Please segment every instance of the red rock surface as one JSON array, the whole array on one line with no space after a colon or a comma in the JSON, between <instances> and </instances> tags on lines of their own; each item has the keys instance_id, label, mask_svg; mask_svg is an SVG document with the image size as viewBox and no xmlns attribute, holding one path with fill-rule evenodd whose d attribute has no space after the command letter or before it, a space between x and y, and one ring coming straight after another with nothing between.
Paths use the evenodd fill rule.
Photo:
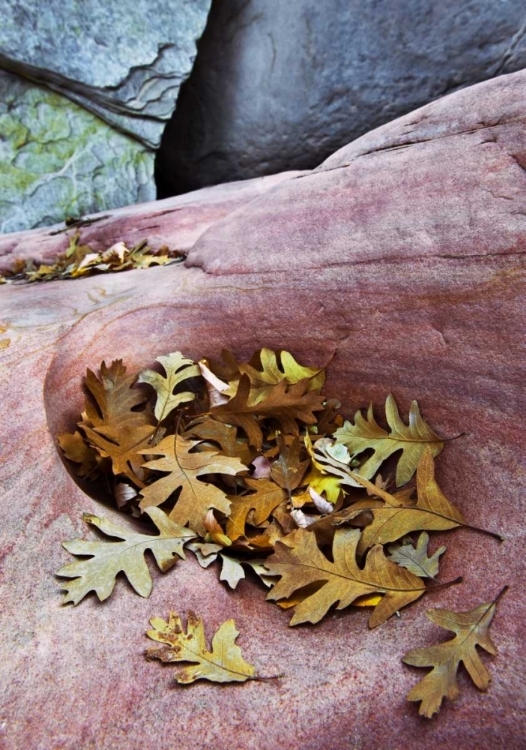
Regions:
<instances>
[{"instance_id":1,"label":"red rock surface","mask_svg":"<svg viewBox=\"0 0 526 750\"><path fill-rule=\"evenodd\" d=\"M185 195L145 204L133 205L85 217L90 223L65 231L65 224L0 236L0 273L10 271L17 259L32 260L38 263L51 263L68 248L70 237L77 231L81 231L82 242L93 247L94 251L103 251L126 236L127 246L133 246L147 237L150 246L155 250L167 243L171 249L188 250L206 229L238 208L251 201L282 181L302 174L302 172L294 171L201 189Z\"/></svg>"},{"instance_id":2,"label":"red rock surface","mask_svg":"<svg viewBox=\"0 0 526 750\"><path fill-rule=\"evenodd\" d=\"M5 286L0 289L0 321L12 343L1 351L2 437L2 610L0 735L5 748L117 749L162 748L365 750L454 746L462 750L522 749L526 730L524 567L525 391L524 327L526 220L526 73L521 72L464 90L379 129L337 153L315 172L285 181L212 226L194 244L185 265L32 286ZM81 525L81 511L118 516L81 492L62 464L55 443L57 433L73 424L81 405L81 378L86 367L121 356L132 370L151 365L155 355L181 348L188 356L217 355L225 344L242 358L261 346L288 348L307 364L332 360L326 391L341 398L348 415L371 399L379 406L391 390L405 412L412 398L418 399L425 417L443 436L466 435L448 444L437 465L441 486L473 523L503 532L504 543L462 529L442 536L448 547L442 570L444 580L463 573L464 583L419 601L378 629L368 632L365 611L333 613L317 626L287 629L288 615L268 602L255 582L242 582L237 593L222 588L211 570L201 570L191 559L159 577L149 601L134 596L122 580L105 605L90 597L76 608L62 607L55 571L69 559L59 542L91 533ZM423 617L429 607L468 609L495 596L505 583L512 587L499 606L492 628L500 656L485 658L494 680L484 695L460 675L461 697L429 722L404 697L424 672L401 665L400 658L408 649L437 642L445 634ZM264 674L284 673L283 679L223 688L199 683L187 689L172 688L172 669L142 659L148 617L192 608L205 616L210 631L227 617L234 617L241 632L239 643ZM89 229L102 244L138 236L131 222L123 214ZM178 242L176 230L166 229L166 241ZM148 218L135 211L144 231Z\"/></svg>"}]
</instances>

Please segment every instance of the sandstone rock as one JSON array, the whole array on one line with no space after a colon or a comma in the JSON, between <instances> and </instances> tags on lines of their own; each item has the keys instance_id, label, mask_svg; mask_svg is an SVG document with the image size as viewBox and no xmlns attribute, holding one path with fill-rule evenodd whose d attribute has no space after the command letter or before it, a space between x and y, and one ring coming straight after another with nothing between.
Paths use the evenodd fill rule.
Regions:
<instances>
[{"instance_id":1,"label":"sandstone rock","mask_svg":"<svg viewBox=\"0 0 526 750\"><path fill-rule=\"evenodd\" d=\"M0 273L12 270L17 260L32 260L38 263L53 263L67 249L71 236L80 231L82 243L92 246L95 251L104 250L125 237L129 247L147 239L151 248L156 250L167 244L170 248L185 251L190 249L201 234L210 226L281 182L304 173L295 171L202 189L193 193L140 205L134 205L90 216L78 227L67 228L63 223L40 229L4 235L0 235Z\"/></svg>"},{"instance_id":2,"label":"sandstone rock","mask_svg":"<svg viewBox=\"0 0 526 750\"><path fill-rule=\"evenodd\" d=\"M2 390L2 550L1 730L5 747L134 750L145 747L291 749L447 747L520 750L526 729L525 618L523 599L525 529L522 516L525 470L524 435L524 297L526 116L524 71L464 90L371 133L337 154L312 173L285 180L211 226L197 239L184 265L33 286L0 287L0 321L11 344L0 351ZM59 542L86 533L80 520L81 511L118 515L83 493L63 467L55 443L57 432L73 425L81 404L81 373L104 359L123 357L132 370L148 366L159 353L179 348L192 357L217 354L225 344L242 357L261 345L290 349L306 364L332 360L326 391L341 398L347 414L371 400L379 404L391 390L404 409L417 397L427 420L443 435L464 437L448 444L438 464L440 485L475 524L502 531L504 544L462 529L441 537L448 545L442 573L445 580L464 573L464 583L421 600L377 630L367 631L366 613L336 612L316 627L287 629L288 614L263 601L264 592L248 580L233 594L220 586L212 572L183 561L171 574L158 577L150 600L136 598L122 581L105 605L90 598L74 609L61 607L55 571L68 557ZM423 617L429 607L468 609L495 596L505 582L511 586L496 614L493 633L500 656L486 659L494 679L487 694L480 694L461 676L461 697L432 721L422 721L404 696L421 675L399 663L406 649L439 641L444 634ZM222 688L199 683L189 690L171 689L171 670L142 660L148 617L190 608L206 615L211 630L228 615L236 618L245 654L269 674L284 672L282 680ZM123 241L135 230L127 215L90 227L104 245L118 230ZM177 229L200 215L191 205L181 207L173 235L165 224L166 240L177 244Z\"/></svg>"},{"instance_id":3,"label":"sandstone rock","mask_svg":"<svg viewBox=\"0 0 526 750\"><path fill-rule=\"evenodd\" d=\"M93 0L72 4L52 0L43 4L6 0L0 30L0 69L9 72L0 73L0 131L7 137L2 146L3 177L0 186L0 231L6 232L53 223L70 214L86 213L154 199L153 164L154 152L174 108L180 86L192 68L196 42L204 28L211 0L155 4L138 1L123 7Z\"/></svg>"},{"instance_id":4,"label":"sandstone rock","mask_svg":"<svg viewBox=\"0 0 526 750\"><path fill-rule=\"evenodd\" d=\"M164 137L156 168L162 197L216 183L291 169L312 168L337 149L366 132L458 88L526 66L525 8L521 0L467 2L414 0L404 2L366 3L356 0L296 0L271 5L265 0L217 0L213 5L192 75L182 91L176 111Z\"/></svg>"}]
</instances>

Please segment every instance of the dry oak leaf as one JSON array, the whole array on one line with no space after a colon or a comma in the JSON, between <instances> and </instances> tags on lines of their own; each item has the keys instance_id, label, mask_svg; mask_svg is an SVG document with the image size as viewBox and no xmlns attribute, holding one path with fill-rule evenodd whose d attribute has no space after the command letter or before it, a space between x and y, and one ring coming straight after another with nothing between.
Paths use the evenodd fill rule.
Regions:
<instances>
[{"instance_id":1,"label":"dry oak leaf","mask_svg":"<svg viewBox=\"0 0 526 750\"><path fill-rule=\"evenodd\" d=\"M201 679L222 683L233 682L242 682L258 678L255 667L244 660L240 648L234 643L239 634L232 619L223 623L213 636L211 650L209 651L206 642L203 620L190 610L187 617L187 631L185 632L181 619L177 613L171 611L168 623L160 618L152 618L150 622L154 629L147 631L148 638L165 645L146 649L146 658L151 659L158 659L165 663L184 662L191 664L177 672L175 679L178 684L189 684Z\"/></svg>"},{"instance_id":2,"label":"dry oak leaf","mask_svg":"<svg viewBox=\"0 0 526 750\"><path fill-rule=\"evenodd\" d=\"M200 368L189 359L184 357L181 352L177 351L164 356L160 356L156 358L166 372L166 377L150 369L146 369L139 374L137 382L148 384L154 388L157 394L157 398L154 413L158 423L162 421L180 404L192 401L195 397L194 393L186 391L174 394L174 390L180 383L189 378L200 376Z\"/></svg>"},{"instance_id":3,"label":"dry oak leaf","mask_svg":"<svg viewBox=\"0 0 526 750\"><path fill-rule=\"evenodd\" d=\"M371 493L381 499L382 503L377 500L362 500L350 506L349 511L370 511L374 517L372 523L364 528L359 547L359 554L375 544L384 544L395 541L412 532L421 530L442 531L451 529L461 525L467 525L461 512L445 497L434 478L434 464L432 451L428 448L422 456L418 466L416 483L417 501L408 499L408 493L403 491L393 495L370 482L357 474L352 473L353 477Z\"/></svg>"},{"instance_id":4,"label":"dry oak leaf","mask_svg":"<svg viewBox=\"0 0 526 750\"><path fill-rule=\"evenodd\" d=\"M407 653L403 658L403 662L412 666L434 668L417 685L412 688L407 697L408 701L421 701L419 714L429 718L439 711L443 698L454 700L460 695L457 680L458 667L462 662L476 686L483 691L488 688L491 678L475 647L479 646L492 655L496 654L497 650L491 639L488 631L495 612L498 601L509 587L505 587L493 602L483 604L467 612L455 612L440 609L426 611L426 617L436 624L456 634L451 640L436 646L415 649Z\"/></svg>"},{"instance_id":5,"label":"dry oak leaf","mask_svg":"<svg viewBox=\"0 0 526 750\"><path fill-rule=\"evenodd\" d=\"M226 532L229 538L234 541L245 534L245 525L249 512L253 510L251 522L257 527L266 520L277 506L286 499L287 495L285 491L273 481L266 479L253 479L248 477L244 480L251 493L246 495L229 498L232 504L229 518L227 520Z\"/></svg>"},{"instance_id":6,"label":"dry oak leaf","mask_svg":"<svg viewBox=\"0 0 526 750\"><path fill-rule=\"evenodd\" d=\"M86 411L80 426L84 429L85 423L89 427L97 428L102 427L110 427L114 429L153 423L151 411L148 407L139 411L133 411L148 401L148 392L142 388L132 388L138 377L134 374L126 376L126 367L122 365L122 360L114 360L108 369L104 361L100 368L100 379L88 368L85 381L87 388L95 403L86 398Z\"/></svg>"},{"instance_id":7,"label":"dry oak leaf","mask_svg":"<svg viewBox=\"0 0 526 750\"><path fill-rule=\"evenodd\" d=\"M285 542L276 542L275 554L268 558L265 564L271 574L282 576L266 598L272 600L287 599L304 587L311 587L300 603L296 604L291 626L305 622L318 623L333 605L339 610L351 605L359 597L374 594L383 594L382 598L375 608L369 620L369 627L378 626L403 607L419 598L426 591L421 579L386 558L380 545L376 546L368 553L363 570L359 568L356 561L356 551L361 532L356 529L341 529L335 532L332 552L334 562L330 561L318 548L315 534L303 529L299 529L287 537Z\"/></svg>"},{"instance_id":8,"label":"dry oak leaf","mask_svg":"<svg viewBox=\"0 0 526 750\"><path fill-rule=\"evenodd\" d=\"M295 438L288 446L282 437L278 437L279 456L272 464L270 474L271 478L281 487L287 491L289 498L292 491L298 488L301 484L306 471L309 466L309 460L300 460L300 442L299 438Z\"/></svg>"},{"instance_id":9,"label":"dry oak leaf","mask_svg":"<svg viewBox=\"0 0 526 750\"><path fill-rule=\"evenodd\" d=\"M247 375L243 375L240 380L236 395L227 403L211 409L209 414L216 420L241 427L247 435L250 444L260 450L262 446L263 438L262 432L258 422L258 418L273 418L279 421L283 434L299 435L297 420L306 424L315 424L316 418L312 412L322 410L324 397L316 392L308 390L308 381L302 380L290 386L284 380L272 387L265 400L251 406L249 397L251 388L250 381Z\"/></svg>"},{"instance_id":10,"label":"dry oak leaf","mask_svg":"<svg viewBox=\"0 0 526 750\"><path fill-rule=\"evenodd\" d=\"M152 579L144 555L147 550L151 551L161 571L165 572L177 562L177 557L185 559L183 548L184 544L197 536L191 530L182 527L170 520L160 509L152 508L146 511L160 532L158 536L144 535L133 530L123 529L106 519L88 514L83 514L83 520L88 524L94 526L106 535L122 540L116 543L103 540L89 541L78 539L63 543L63 547L73 555L90 558L72 562L64 566L57 572L57 576L75 579L63 587L67 592L64 603L73 602L76 606L90 591L94 591L101 602L112 594L118 573L123 572L134 589L140 596L148 597L152 589Z\"/></svg>"},{"instance_id":11,"label":"dry oak leaf","mask_svg":"<svg viewBox=\"0 0 526 750\"><path fill-rule=\"evenodd\" d=\"M422 418L416 401L412 401L409 413L409 425L405 424L400 417L394 397L390 394L387 398L385 408L387 421L391 431L389 433L379 426L374 417L372 403L369 407L366 419L359 410L355 415L355 425L347 421L333 434L337 441L345 445L353 458L368 450L374 450L373 455L366 459L357 471L362 477L369 479L374 476L382 463L394 453L401 450L402 454L399 460L396 473L396 485L400 486L406 483L412 478L421 457L427 448L431 451L432 456L437 456L443 449L443 441Z\"/></svg>"},{"instance_id":12,"label":"dry oak leaf","mask_svg":"<svg viewBox=\"0 0 526 750\"><path fill-rule=\"evenodd\" d=\"M304 439L306 449L311 459L311 468L305 479L305 483L318 494L325 494L331 504L336 504L342 490L341 484L355 486L356 482L350 477L350 470L348 465L331 457L324 449L327 445L333 445L333 440L326 438L318 439L313 447L309 433L306 433ZM339 447L346 449L340 445Z\"/></svg>"},{"instance_id":13,"label":"dry oak leaf","mask_svg":"<svg viewBox=\"0 0 526 750\"><path fill-rule=\"evenodd\" d=\"M83 477L96 478L99 457L94 448L87 443L82 435L77 430L73 433L64 433L58 436L58 442L67 459L79 465L76 470L79 476Z\"/></svg>"},{"instance_id":14,"label":"dry oak leaf","mask_svg":"<svg viewBox=\"0 0 526 750\"><path fill-rule=\"evenodd\" d=\"M197 438L206 442L213 442L219 445L223 454L232 457L237 456L242 461L248 465L252 459L252 453L248 446L248 441L244 438L237 438L237 427L219 422L206 416L195 418L186 428L183 436L186 438Z\"/></svg>"},{"instance_id":15,"label":"dry oak leaf","mask_svg":"<svg viewBox=\"0 0 526 750\"><path fill-rule=\"evenodd\" d=\"M288 351L280 351L278 362L278 355L273 351L264 347L258 354L259 363L262 369L261 371L249 363L238 365L239 373L248 375L251 384L250 403L254 404L260 402L272 391L272 387L283 381L291 385L303 380L308 380L308 390L317 390L323 387L326 377L324 368L305 367L299 364ZM229 395L234 395L237 388L237 379L230 383Z\"/></svg>"},{"instance_id":16,"label":"dry oak leaf","mask_svg":"<svg viewBox=\"0 0 526 750\"><path fill-rule=\"evenodd\" d=\"M428 556L428 551L429 535L424 531L419 536L417 542L416 547L410 542L406 542L402 544L391 545L388 549L389 559L420 577L424 577L434 578L438 575L439 569L439 558L446 550L445 546L440 547L432 556Z\"/></svg>"},{"instance_id":17,"label":"dry oak leaf","mask_svg":"<svg viewBox=\"0 0 526 750\"><path fill-rule=\"evenodd\" d=\"M140 504L141 510L160 505L170 498L175 491L180 489L180 493L173 508L169 514L170 518L183 526L187 524L201 536L205 537L206 531L204 520L209 510L213 508L227 515L230 515L230 502L227 496L220 488L199 479L201 475L218 474L235 475L249 470L238 458L221 455L216 451L210 450L199 452L191 452L202 442L189 440L177 435L171 435L164 438L156 447L143 450L144 454L162 456L143 465L148 469L169 473L141 490L142 500Z\"/></svg>"},{"instance_id":18,"label":"dry oak leaf","mask_svg":"<svg viewBox=\"0 0 526 750\"><path fill-rule=\"evenodd\" d=\"M92 429L83 425L83 429L90 444L96 447L101 456L110 458L112 462L112 470L115 475L126 475L137 487L143 487L145 476L142 468L143 458L141 451L147 449L152 453L151 441L155 431L154 426L146 424L138 425L125 425L118 427L109 426Z\"/></svg>"}]
</instances>

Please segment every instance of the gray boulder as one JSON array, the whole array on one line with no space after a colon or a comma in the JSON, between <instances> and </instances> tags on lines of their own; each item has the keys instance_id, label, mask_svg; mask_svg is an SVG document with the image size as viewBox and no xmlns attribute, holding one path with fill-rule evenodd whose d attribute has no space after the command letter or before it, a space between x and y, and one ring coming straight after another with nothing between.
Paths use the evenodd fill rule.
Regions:
<instances>
[{"instance_id":1,"label":"gray boulder","mask_svg":"<svg viewBox=\"0 0 526 750\"><path fill-rule=\"evenodd\" d=\"M86 213L155 198L152 161L166 123L172 114L180 86L190 73L195 55L195 44L205 25L211 0L178 1L170 3L137 1L111 4L93 0L69 3L53 0L43 3L3 0L0 34L0 72L0 130L5 138L0 144L0 230L6 232L53 223L68 214Z\"/></svg>"},{"instance_id":2,"label":"gray boulder","mask_svg":"<svg viewBox=\"0 0 526 750\"><path fill-rule=\"evenodd\" d=\"M208 185L287 170L313 168L335 150L373 128L466 85L526 67L526 7L523 0L444 0L432 3L427 0L323 0L290 0L282 3L265 0L215 0L192 74L183 88L175 114L166 131L156 165L161 197Z\"/></svg>"}]
</instances>

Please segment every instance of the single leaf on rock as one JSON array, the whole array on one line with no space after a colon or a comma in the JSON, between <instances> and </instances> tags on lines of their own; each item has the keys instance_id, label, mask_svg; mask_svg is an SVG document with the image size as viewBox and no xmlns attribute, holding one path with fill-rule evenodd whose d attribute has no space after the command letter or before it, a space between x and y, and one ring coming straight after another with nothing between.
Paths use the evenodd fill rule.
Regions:
<instances>
[{"instance_id":1,"label":"single leaf on rock","mask_svg":"<svg viewBox=\"0 0 526 750\"><path fill-rule=\"evenodd\" d=\"M151 385L157 393L157 398L154 412L158 423L162 421L180 404L192 401L195 397L194 393L186 391L174 394L175 388L186 379L200 375L200 368L178 351L164 356L157 357L156 361L160 362L166 373L166 377L150 369L143 370L138 377L138 382Z\"/></svg>"},{"instance_id":2,"label":"single leaf on rock","mask_svg":"<svg viewBox=\"0 0 526 750\"><path fill-rule=\"evenodd\" d=\"M383 506L378 507L378 500L363 500L350 506L350 510L370 511L374 517L372 523L365 528L359 546L359 553L376 544L384 544L395 541L412 532L421 530L436 531L448 530L466 524L463 515L443 494L434 478L434 465L432 451L428 448L421 457L417 472L417 501L409 500L405 491L393 495L353 472L353 477L368 490L383 501Z\"/></svg>"},{"instance_id":3,"label":"single leaf on rock","mask_svg":"<svg viewBox=\"0 0 526 750\"><path fill-rule=\"evenodd\" d=\"M185 633L181 619L177 613L171 611L168 623L160 618L152 618L150 622L154 629L147 631L148 638L165 645L147 649L146 654L147 659L158 659L166 663L185 662L191 665L178 671L175 678L178 684L189 684L201 679L222 683L233 682L244 682L251 679L257 679L256 668L244 660L240 648L234 643L239 634L232 619L223 623L212 638L212 647L209 652L206 642L203 620L190 611L187 617L187 629Z\"/></svg>"},{"instance_id":4,"label":"single leaf on rock","mask_svg":"<svg viewBox=\"0 0 526 750\"><path fill-rule=\"evenodd\" d=\"M247 477L244 481L252 492L243 496L229 497L231 504L230 516L227 520L226 532L230 539L234 541L245 534L245 526L249 512L253 510L253 525L258 526L269 517L272 512L287 496L284 490L273 481L266 479L259 480Z\"/></svg>"},{"instance_id":5,"label":"single leaf on rock","mask_svg":"<svg viewBox=\"0 0 526 750\"><path fill-rule=\"evenodd\" d=\"M410 572L389 561L385 556L381 546L375 546L367 556L364 568L360 569L356 561L356 551L361 531L354 529L340 529L335 532L332 552L333 563L319 550L315 534L300 528L286 538L286 543L277 541L274 554L264 564L272 574L280 575L281 579L274 586L267 598L273 600L287 599L304 587L314 587L296 607L290 626L305 622L318 623L334 604L340 610L352 604L359 597L372 594L382 594L382 600L375 608L369 620L369 627L380 625L398 610L420 597L426 591L422 581Z\"/></svg>"},{"instance_id":6,"label":"single leaf on rock","mask_svg":"<svg viewBox=\"0 0 526 750\"><path fill-rule=\"evenodd\" d=\"M366 419L360 411L356 412L354 425L348 421L333 434L337 441L347 447L353 458L368 450L374 450L373 455L365 460L357 471L363 478L371 479L384 461L397 451L403 451L397 466L396 479L397 486L403 485L411 479L424 452L429 449L433 457L438 455L443 449L443 441L422 418L416 401L412 402L409 413L409 425L405 424L400 417L395 400L391 394L386 399L386 418L390 429L389 433L378 425L374 417L372 403L369 407Z\"/></svg>"},{"instance_id":7,"label":"single leaf on rock","mask_svg":"<svg viewBox=\"0 0 526 750\"><path fill-rule=\"evenodd\" d=\"M264 400L254 405L249 403L250 387L250 381L247 375L243 375L240 380L236 395L227 403L211 409L210 413L213 418L225 423L241 427L248 436L250 444L260 450L264 438L257 418L273 418L279 421L283 434L299 435L299 431L297 421L307 424L314 424L316 419L313 413L322 409L323 397L316 392L308 390L308 381L303 380L290 386L284 380L272 388Z\"/></svg>"},{"instance_id":8,"label":"single leaf on rock","mask_svg":"<svg viewBox=\"0 0 526 750\"><path fill-rule=\"evenodd\" d=\"M429 536L426 532L422 532L419 536L417 542L416 547L410 542L406 542L402 544L391 545L388 549L389 559L401 566L406 568L419 577L424 577L434 578L438 575L439 567L439 558L446 550L445 546L440 547L432 556L428 557L428 550Z\"/></svg>"},{"instance_id":9,"label":"single leaf on rock","mask_svg":"<svg viewBox=\"0 0 526 750\"><path fill-rule=\"evenodd\" d=\"M409 693L407 697L408 701L421 701L419 714L429 718L439 711L443 698L454 700L460 695L457 680L458 667L462 662L476 686L483 691L488 688L491 678L477 651L477 645L493 655L497 654L497 650L489 635L489 628L496 609L497 602L507 589L506 586L493 602L485 603L467 612L456 612L440 609L426 611L426 617L439 626L456 634L454 638L439 645L415 649L407 653L403 658L403 662L409 665L419 667L432 667L432 671L425 676Z\"/></svg>"},{"instance_id":10,"label":"single leaf on rock","mask_svg":"<svg viewBox=\"0 0 526 750\"><path fill-rule=\"evenodd\" d=\"M72 562L64 566L58 572L56 576L75 579L63 587L67 592L64 603L71 602L76 605L91 591L95 591L101 602L112 594L118 573L123 572L134 589L140 596L148 597L152 589L152 579L144 557L146 551L151 551L161 571L165 572L177 562L177 557L184 559L183 545L197 536L190 530L182 527L170 520L160 509L152 508L146 512L160 532L158 536L145 535L129 529L123 529L106 519L84 513L83 519L86 523L97 528L104 534L121 540L116 543L104 540L90 541L78 539L63 543L63 547L73 555L90 558Z\"/></svg>"},{"instance_id":11,"label":"single leaf on rock","mask_svg":"<svg viewBox=\"0 0 526 750\"><path fill-rule=\"evenodd\" d=\"M170 518L183 526L187 524L201 536L205 537L206 531L204 520L209 510L213 508L227 515L230 515L230 502L225 493L216 485L199 480L200 476L218 473L232 475L247 471L247 467L237 458L221 455L216 451L192 452L200 442L186 439L178 435L171 435L166 437L154 448L142 451L143 453L162 456L143 465L147 468L168 474L141 490L143 498L140 504L141 510L154 506L159 506L170 498L177 489L180 493L170 514Z\"/></svg>"}]
</instances>

